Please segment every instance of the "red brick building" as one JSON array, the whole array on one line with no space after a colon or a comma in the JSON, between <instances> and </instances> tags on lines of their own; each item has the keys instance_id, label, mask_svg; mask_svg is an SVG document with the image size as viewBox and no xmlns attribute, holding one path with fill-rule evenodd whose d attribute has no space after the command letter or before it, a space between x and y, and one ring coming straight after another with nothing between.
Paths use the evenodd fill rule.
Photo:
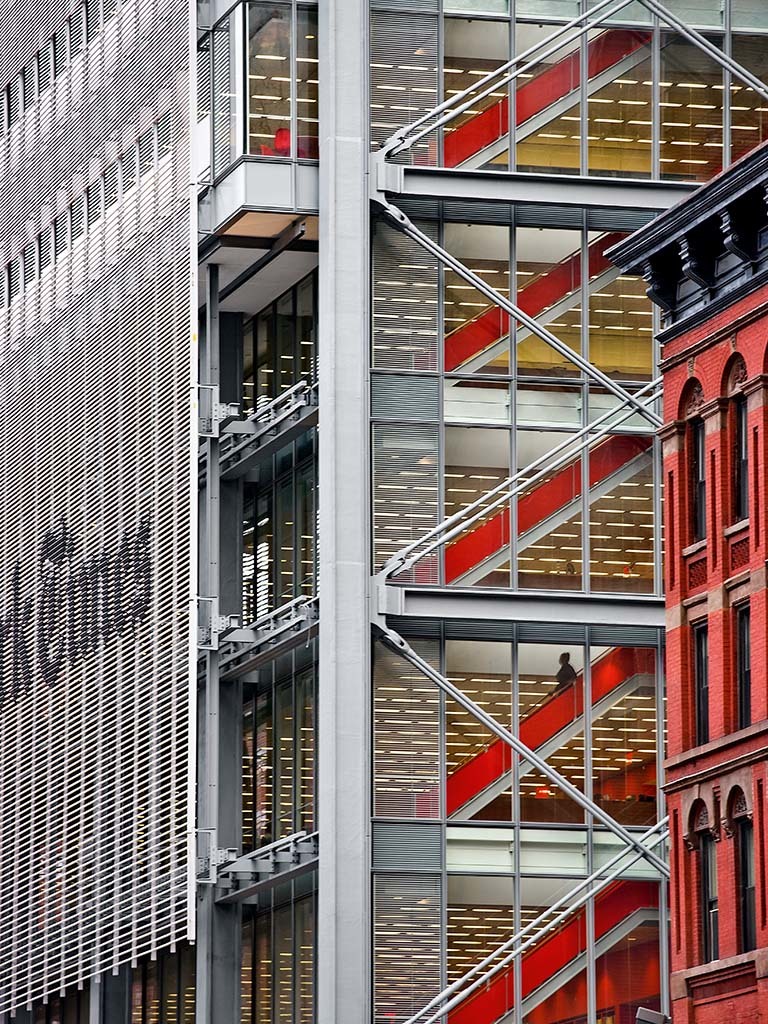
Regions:
<instances>
[{"instance_id":1,"label":"red brick building","mask_svg":"<svg viewBox=\"0 0 768 1024\"><path fill-rule=\"evenodd\" d=\"M768 540L768 149L761 147L616 248L609 254L623 269L643 272L651 298L662 308L663 440L665 503L668 733L665 782L671 833L671 989L674 1024L768 1023L768 906L766 801L768 797L768 606L766 584Z\"/></svg>"}]
</instances>

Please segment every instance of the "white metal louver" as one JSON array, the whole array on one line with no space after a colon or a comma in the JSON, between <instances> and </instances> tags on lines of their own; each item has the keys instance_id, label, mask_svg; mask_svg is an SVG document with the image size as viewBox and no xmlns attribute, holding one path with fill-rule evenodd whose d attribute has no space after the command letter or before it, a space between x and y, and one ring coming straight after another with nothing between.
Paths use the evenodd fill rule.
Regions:
<instances>
[{"instance_id":1,"label":"white metal louver","mask_svg":"<svg viewBox=\"0 0 768 1024\"><path fill-rule=\"evenodd\" d=\"M71 15L65 32L67 7L21 0L0 26L0 86L13 79L47 39L39 92L0 133L0 268L15 267L0 306L0 946L0 1014L192 936L194 725L190 606L194 592L192 391L194 349L191 334L194 286L189 151L191 69L188 5L159 0L90 3L87 37L81 8Z\"/></svg>"}]
</instances>

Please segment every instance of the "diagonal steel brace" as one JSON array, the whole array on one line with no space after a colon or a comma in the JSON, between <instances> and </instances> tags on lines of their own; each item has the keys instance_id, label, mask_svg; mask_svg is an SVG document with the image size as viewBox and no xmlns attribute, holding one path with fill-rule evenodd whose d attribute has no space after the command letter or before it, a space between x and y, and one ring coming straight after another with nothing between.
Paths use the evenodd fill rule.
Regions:
<instances>
[{"instance_id":1,"label":"diagonal steel brace","mask_svg":"<svg viewBox=\"0 0 768 1024\"><path fill-rule=\"evenodd\" d=\"M494 734L508 745L522 758L544 774L568 796L629 846L633 847L667 879L670 873L668 865L659 857L643 845L641 839L628 831L599 806L587 797L555 769L474 702L444 676L416 653L402 636L393 629L379 625L382 641L408 661Z\"/></svg>"},{"instance_id":2,"label":"diagonal steel brace","mask_svg":"<svg viewBox=\"0 0 768 1024\"><path fill-rule=\"evenodd\" d=\"M578 367L601 386L620 399L622 403L631 405L656 428L663 424L660 417L591 363L573 350L515 304L500 294L490 285L416 227L404 212L380 195L376 200L394 225L482 293L494 304L502 309Z\"/></svg>"}]
</instances>

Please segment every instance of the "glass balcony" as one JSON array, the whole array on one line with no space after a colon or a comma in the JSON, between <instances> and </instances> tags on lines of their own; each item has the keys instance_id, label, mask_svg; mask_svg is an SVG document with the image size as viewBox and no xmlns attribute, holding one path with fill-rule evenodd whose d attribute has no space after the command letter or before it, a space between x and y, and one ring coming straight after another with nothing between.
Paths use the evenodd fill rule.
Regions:
<instances>
[{"instance_id":1,"label":"glass balcony","mask_svg":"<svg viewBox=\"0 0 768 1024\"><path fill-rule=\"evenodd\" d=\"M318 157L318 77L317 6L255 2L240 3L202 39L199 50L199 170L206 169L214 182L233 165L245 158L269 161L316 161Z\"/></svg>"}]
</instances>

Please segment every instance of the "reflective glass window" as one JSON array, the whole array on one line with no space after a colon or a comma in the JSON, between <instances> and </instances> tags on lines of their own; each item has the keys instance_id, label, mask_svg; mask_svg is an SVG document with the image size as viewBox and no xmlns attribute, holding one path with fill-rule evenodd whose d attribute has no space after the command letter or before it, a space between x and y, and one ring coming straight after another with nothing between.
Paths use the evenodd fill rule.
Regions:
<instances>
[{"instance_id":1,"label":"reflective glass window","mask_svg":"<svg viewBox=\"0 0 768 1024\"><path fill-rule=\"evenodd\" d=\"M661 33L660 113L661 117L661 178L704 181L721 171L723 158L723 71L721 66L698 47L682 39L677 34Z\"/></svg>"},{"instance_id":2,"label":"reflective glass window","mask_svg":"<svg viewBox=\"0 0 768 1024\"><path fill-rule=\"evenodd\" d=\"M272 4L248 3L248 56L247 125L248 151L252 154L266 156L291 156L291 27L290 8Z\"/></svg>"}]
</instances>

